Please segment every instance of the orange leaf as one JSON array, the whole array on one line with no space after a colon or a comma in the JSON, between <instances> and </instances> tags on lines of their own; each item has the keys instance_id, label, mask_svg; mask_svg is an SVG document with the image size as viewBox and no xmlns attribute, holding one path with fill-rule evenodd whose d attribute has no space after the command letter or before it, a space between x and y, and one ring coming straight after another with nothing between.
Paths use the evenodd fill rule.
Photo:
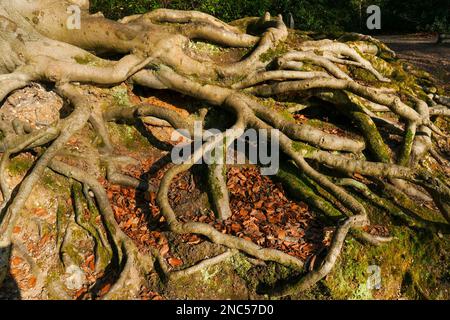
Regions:
<instances>
[{"instance_id":1,"label":"orange leaf","mask_svg":"<svg viewBox=\"0 0 450 320\"><path fill-rule=\"evenodd\" d=\"M278 233L278 238L284 240L286 236L286 231L284 230L280 230Z\"/></svg>"},{"instance_id":2,"label":"orange leaf","mask_svg":"<svg viewBox=\"0 0 450 320\"><path fill-rule=\"evenodd\" d=\"M173 267L177 267L182 265L183 263L184 262L180 259L176 258L174 258L173 257L168 259L168 263Z\"/></svg>"},{"instance_id":3,"label":"orange leaf","mask_svg":"<svg viewBox=\"0 0 450 320\"><path fill-rule=\"evenodd\" d=\"M78 290L75 294L75 299L79 299L81 296L87 292L87 288L83 287L82 288Z\"/></svg>"},{"instance_id":4,"label":"orange leaf","mask_svg":"<svg viewBox=\"0 0 450 320\"><path fill-rule=\"evenodd\" d=\"M237 232L241 230L241 226L238 224L234 223L231 225L231 229L235 232Z\"/></svg>"},{"instance_id":5,"label":"orange leaf","mask_svg":"<svg viewBox=\"0 0 450 320\"><path fill-rule=\"evenodd\" d=\"M45 245L48 241L50 239L50 235L48 234L45 235L40 239L39 244L41 246Z\"/></svg>"},{"instance_id":6,"label":"orange leaf","mask_svg":"<svg viewBox=\"0 0 450 320\"><path fill-rule=\"evenodd\" d=\"M30 288L34 288L36 284L37 280L36 277L32 276L34 277L31 277L28 281L28 287Z\"/></svg>"},{"instance_id":7,"label":"orange leaf","mask_svg":"<svg viewBox=\"0 0 450 320\"><path fill-rule=\"evenodd\" d=\"M165 244L165 246L164 244L160 251L160 254L163 256L165 256L169 251L170 250L169 245Z\"/></svg>"},{"instance_id":8,"label":"orange leaf","mask_svg":"<svg viewBox=\"0 0 450 320\"><path fill-rule=\"evenodd\" d=\"M357 173L356 174L355 172L354 177L358 179L363 179L364 178L361 174Z\"/></svg>"},{"instance_id":9,"label":"orange leaf","mask_svg":"<svg viewBox=\"0 0 450 320\"><path fill-rule=\"evenodd\" d=\"M17 226L16 225L13 229L13 233L16 234L20 232L21 231L21 227Z\"/></svg>"},{"instance_id":10,"label":"orange leaf","mask_svg":"<svg viewBox=\"0 0 450 320\"><path fill-rule=\"evenodd\" d=\"M95 270L95 257L94 255L90 255L86 260L86 264L89 268L90 269L93 271Z\"/></svg>"}]
</instances>

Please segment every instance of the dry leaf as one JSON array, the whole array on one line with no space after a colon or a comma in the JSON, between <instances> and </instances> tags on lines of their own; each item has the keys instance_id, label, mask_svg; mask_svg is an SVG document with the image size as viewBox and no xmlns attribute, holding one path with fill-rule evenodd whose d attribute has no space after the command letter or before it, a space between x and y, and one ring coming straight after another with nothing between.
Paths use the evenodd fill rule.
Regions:
<instances>
[{"instance_id":1,"label":"dry leaf","mask_svg":"<svg viewBox=\"0 0 450 320\"><path fill-rule=\"evenodd\" d=\"M13 229L13 233L16 234L20 232L21 231L21 227L17 226L16 225Z\"/></svg>"},{"instance_id":2,"label":"dry leaf","mask_svg":"<svg viewBox=\"0 0 450 320\"><path fill-rule=\"evenodd\" d=\"M46 209L42 208L35 208L34 210L33 208L33 213L38 216L42 217L47 215L47 213L48 213Z\"/></svg>"},{"instance_id":3,"label":"dry leaf","mask_svg":"<svg viewBox=\"0 0 450 320\"><path fill-rule=\"evenodd\" d=\"M284 230L280 230L278 233L278 238L282 240L284 240L286 237L286 231Z\"/></svg>"},{"instance_id":4,"label":"dry leaf","mask_svg":"<svg viewBox=\"0 0 450 320\"><path fill-rule=\"evenodd\" d=\"M95 269L95 255L90 255L86 260L86 262L85 262L87 266L88 266L91 271L94 271Z\"/></svg>"},{"instance_id":5,"label":"dry leaf","mask_svg":"<svg viewBox=\"0 0 450 320\"><path fill-rule=\"evenodd\" d=\"M28 287L30 288L34 288L36 285L37 280L36 277L32 276L28 281Z\"/></svg>"}]
</instances>

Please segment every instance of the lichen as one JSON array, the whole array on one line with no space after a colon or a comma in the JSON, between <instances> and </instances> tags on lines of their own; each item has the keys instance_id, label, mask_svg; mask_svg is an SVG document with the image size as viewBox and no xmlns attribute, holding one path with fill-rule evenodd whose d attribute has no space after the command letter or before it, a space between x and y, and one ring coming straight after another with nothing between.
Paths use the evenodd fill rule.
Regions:
<instances>
[{"instance_id":1,"label":"lichen","mask_svg":"<svg viewBox=\"0 0 450 320\"><path fill-rule=\"evenodd\" d=\"M112 93L112 97L116 105L120 107L127 107L131 105L131 103L129 97L127 88L122 86L117 87L113 88Z\"/></svg>"},{"instance_id":2,"label":"lichen","mask_svg":"<svg viewBox=\"0 0 450 320\"><path fill-rule=\"evenodd\" d=\"M312 156L317 150L316 148L305 143L297 141L293 141L291 145L294 151L302 154L302 156L307 158Z\"/></svg>"},{"instance_id":3,"label":"lichen","mask_svg":"<svg viewBox=\"0 0 450 320\"><path fill-rule=\"evenodd\" d=\"M208 54L215 55L223 53L223 52L227 50L216 45L210 43L199 41L193 41L189 42L189 48L195 50L195 51L204 52Z\"/></svg>"}]
</instances>

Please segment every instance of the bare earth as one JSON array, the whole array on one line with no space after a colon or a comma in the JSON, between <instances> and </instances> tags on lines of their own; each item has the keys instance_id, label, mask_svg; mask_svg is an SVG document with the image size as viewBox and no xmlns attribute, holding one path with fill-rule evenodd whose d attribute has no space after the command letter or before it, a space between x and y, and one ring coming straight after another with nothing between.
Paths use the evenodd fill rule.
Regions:
<instances>
[{"instance_id":1,"label":"bare earth","mask_svg":"<svg viewBox=\"0 0 450 320\"><path fill-rule=\"evenodd\" d=\"M403 59L407 60L418 67L430 72L436 79L442 85L448 90L450 90L450 44L436 44L437 40L436 35L430 34L411 34L409 35L402 35L380 36L377 38L384 42L393 50L398 53L398 56Z\"/></svg>"}]
</instances>

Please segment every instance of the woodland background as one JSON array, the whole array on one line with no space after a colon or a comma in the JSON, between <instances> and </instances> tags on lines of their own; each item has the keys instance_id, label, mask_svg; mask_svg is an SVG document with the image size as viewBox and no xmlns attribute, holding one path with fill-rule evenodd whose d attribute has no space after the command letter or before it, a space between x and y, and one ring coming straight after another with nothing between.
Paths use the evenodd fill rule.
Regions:
<instances>
[{"instance_id":1,"label":"woodland background","mask_svg":"<svg viewBox=\"0 0 450 320\"><path fill-rule=\"evenodd\" d=\"M450 32L450 0L315 0L126 0L92 0L92 11L102 11L107 17L117 19L123 16L138 13L143 13L155 8L164 8L188 10L197 10L212 14L225 21L231 21L247 16L259 16L268 11L274 14L293 15L296 28L304 30L323 31L352 31L368 33L374 33L366 28L366 8L370 5L379 5L382 11L382 29L374 31L385 34L392 33L421 32Z\"/></svg>"}]
</instances>

